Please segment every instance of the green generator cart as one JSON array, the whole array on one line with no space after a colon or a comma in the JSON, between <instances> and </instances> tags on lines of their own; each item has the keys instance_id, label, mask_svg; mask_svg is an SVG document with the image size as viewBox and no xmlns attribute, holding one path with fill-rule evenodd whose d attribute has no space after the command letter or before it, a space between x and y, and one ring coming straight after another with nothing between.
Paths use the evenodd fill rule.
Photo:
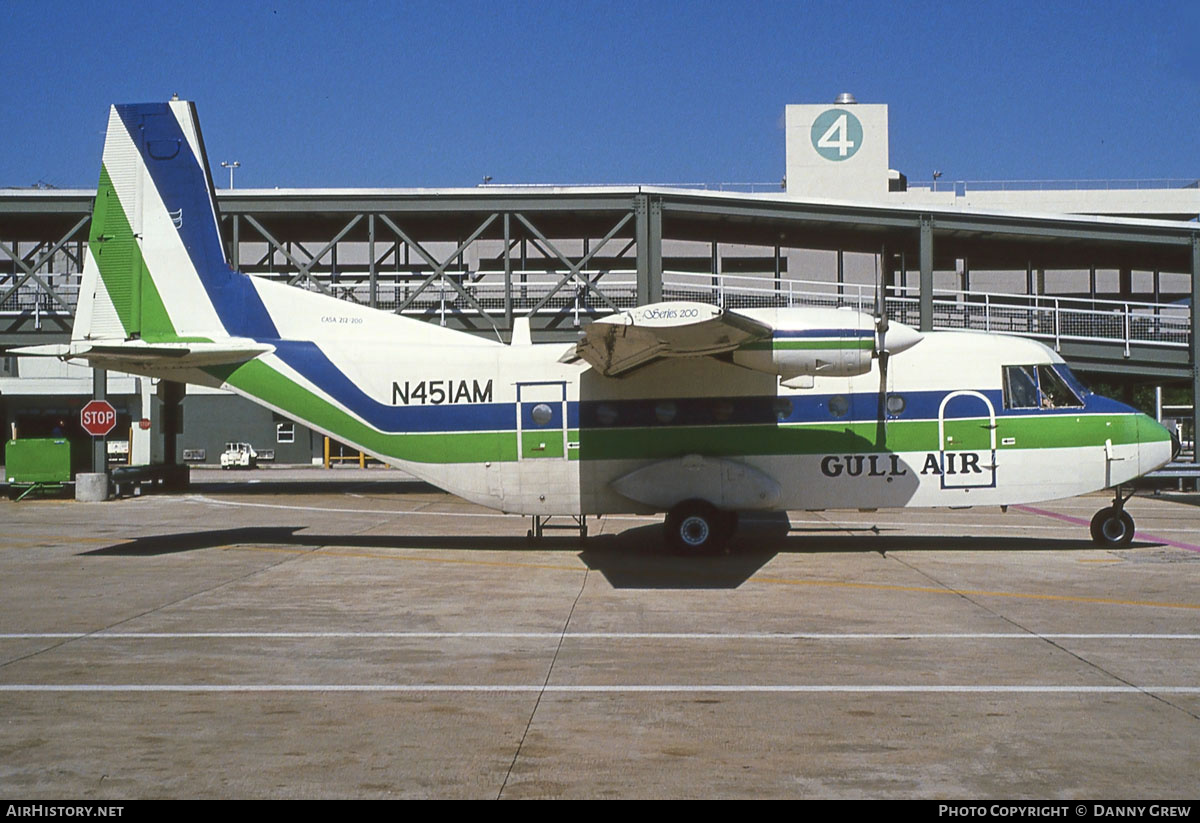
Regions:
<instances>
[{"instance_id":1,"label":"green generator cart","mask_svg":"<svg viewBox=\"0 0 1200 823\"><path fill-rule=\"evenodd\" d=\"M28 438L8 441L5 450L5 472L11 496L19 500L30 494L48 494L61 492L71 477L71 450L69 441L64 437Z\"/></svg>"}]
</instances>

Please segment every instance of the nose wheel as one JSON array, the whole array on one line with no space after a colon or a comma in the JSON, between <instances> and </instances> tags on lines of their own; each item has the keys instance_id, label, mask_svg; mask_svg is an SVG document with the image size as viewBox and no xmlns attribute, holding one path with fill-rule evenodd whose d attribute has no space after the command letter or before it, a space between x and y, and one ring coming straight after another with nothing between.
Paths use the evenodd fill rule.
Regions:
<instances>
[{"instance_id":1,"label":"nose wheel","mask_svg":"<svg viewBox=\"0 0 1200 823\"><path fill-rule=\"evenodd\" d=\"M1124 509L1124 505L1133 495L1122 496L1118 486L1115 493L1113 505L1100 510L1093 517L1090 524L1090 532L1094 543L1105 548L1122 548L1131 544L1135 534L1135 525L1133 519Z\"/></svg>"}]
</instances>

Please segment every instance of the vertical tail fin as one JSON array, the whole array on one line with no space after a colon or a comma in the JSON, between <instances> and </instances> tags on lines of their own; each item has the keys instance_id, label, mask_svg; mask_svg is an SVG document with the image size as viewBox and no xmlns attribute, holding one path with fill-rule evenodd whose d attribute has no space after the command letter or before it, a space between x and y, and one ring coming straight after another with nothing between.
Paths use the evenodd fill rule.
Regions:
<instances>
[{"instance_id":1,"label":"vertical tail fin","mask_svg":"<svg viewBox=\"0 0 1200 823\"><path fill-rule=\"evenodd\" d=\"M150 342L207 339L233 335L266 338L279 337L249 279L230 270L221 243L211 177L194 104L175 100L168 103L116 105L111 109L73 337L77 340L141 338Z\"/></svg>"}]
</instances>

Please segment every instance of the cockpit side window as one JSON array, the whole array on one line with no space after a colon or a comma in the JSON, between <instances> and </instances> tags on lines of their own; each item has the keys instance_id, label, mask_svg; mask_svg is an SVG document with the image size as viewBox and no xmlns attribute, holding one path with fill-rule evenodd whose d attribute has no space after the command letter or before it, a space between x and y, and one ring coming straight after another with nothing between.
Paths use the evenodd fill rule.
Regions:
<instances>
[{"instance_id":1,"label":"cockpit side window","mask_svg":"<svg viewBox=\"0 0 1200 823\"><path fill-rule=\"evenodd\" d=\"M1005 366L1003 386L1004 394L1004 405L1005 409L1039 408L1036 366Z\"/></svg>"},{"instance_id":2,"label":"cockpit side window","mask_svg":"<svg viewBox=\"0 0 1200 823\"><path fill-rule=\"evenodd\" d=\"M1084 403L1080 395L1052 365L1036 365L1004 366L1004 407L1008 409L1024 409L1033 408L1050 409L1083 407Z\"/></svg>"}]
</instances>

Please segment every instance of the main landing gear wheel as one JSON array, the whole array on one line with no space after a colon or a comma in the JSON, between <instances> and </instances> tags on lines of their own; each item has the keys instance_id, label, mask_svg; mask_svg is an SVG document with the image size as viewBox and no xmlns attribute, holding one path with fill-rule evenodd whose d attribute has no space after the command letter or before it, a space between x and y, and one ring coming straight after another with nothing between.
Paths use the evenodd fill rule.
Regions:
<instances>
[{"instance_id":1,"label":"main landing gear wheel","mask_svg":"<svg viewBox=\"0 0 1200 823\"><path fill-rule=\"evenodd\" d=\"M677 505L667 514L664 524L667 540L675 549L688 554L700 554L717 552L726 545L737 525L737 513L719 510L703 500L689 500Z\"/></svg>"},{"instance_id":2,"label":"main landing gear wheel","mask_svg":"<svg viewBox=\"0 0 1200 823\"><path fill-rule=\"evenodd\" d=\"M1093 541L1098 545L1110 548L1120 548L1128 546L1132 542L1135 531L1135 525L1131 516L1122 509L1112 506L1098 511L1093 518L1090 525L1090 530Z\"/></svg>"}]
</instances>

